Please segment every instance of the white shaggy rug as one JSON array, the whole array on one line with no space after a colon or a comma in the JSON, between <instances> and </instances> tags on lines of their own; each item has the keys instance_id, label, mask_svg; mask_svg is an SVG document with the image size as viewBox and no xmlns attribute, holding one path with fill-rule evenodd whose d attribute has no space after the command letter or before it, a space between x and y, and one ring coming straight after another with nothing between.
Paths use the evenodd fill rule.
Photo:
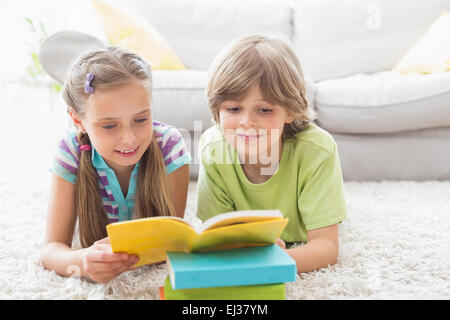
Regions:
<instances>
[{"instance_id":1,"label":"white shaggy rug","mask_svg":"<svg viewBox=\"0 0 450 320\"><path fill-rule=\"evenodd\" d=\"M286 299L294 300L299 299L450 299L450 182L371 182L367 183L345 182L348 206L348 217L340 226L340 256L337 264L321 270L300 275L295 282L286 285ZM158 299L158 288L163 282L167 274L165 264L143 268L125 273L108 284L96 284L77 278L64 278L43 269L38 262L38 253L43 241L48 193L47 183L30 185L17 182L0 182L0 299ZM186 218L195 221L196 183L191 182Z\"/></svg>"}]
</instances>

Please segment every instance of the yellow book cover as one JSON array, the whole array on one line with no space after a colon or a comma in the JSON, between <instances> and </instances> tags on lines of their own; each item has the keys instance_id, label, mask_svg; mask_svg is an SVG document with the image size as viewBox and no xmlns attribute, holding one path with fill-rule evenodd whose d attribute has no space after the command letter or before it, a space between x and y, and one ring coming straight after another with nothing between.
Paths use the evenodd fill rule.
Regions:
<instances>
[{"instance_id":1,"label":"yellow book cover","mask_svg":"<svg viewBox=\"0 0 450 320\"><path fill-rule=\"evenodd\" d=\"M135 254L139 256L139 262L133 267L159 262L166 261L166 251L185 252L217 250L266 245L273 244L280 236L288 222L288 218L284 218L279 210L250 210L224 213L213 217L205 221L200 227L196 228L183 219L176 217L156 217L137 219L122 222L118 222L107 225L107 231L113 252L125 252L129 254Z\"/></svg>"}]
</instances>

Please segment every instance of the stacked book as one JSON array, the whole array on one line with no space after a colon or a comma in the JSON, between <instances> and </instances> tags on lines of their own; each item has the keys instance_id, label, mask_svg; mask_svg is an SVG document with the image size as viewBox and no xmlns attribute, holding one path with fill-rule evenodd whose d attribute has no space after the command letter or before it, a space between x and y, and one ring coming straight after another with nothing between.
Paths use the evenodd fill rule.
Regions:
<instances>
[{"instance_id":1,"label":"stacked book","mask_svg":"<svg viewBox=\"0 0 450 320\"><path fill-rule=\"evenodd\" d=\"M295 281L296 273L296 262L275 243L281 235L289 220L278 210L248 210L223 213L207 219L198 227L181 218L172 216L157 216L107 224L107 231L113 252L124 252L139 256L139 261L133 267L167 261L169 275L160 290L165 300L180 299L200 300L207 299L221 300L254 299L269 300L284 299L286 281Z\"/></svg>"},{"instance_id":2,"label":"stacked book","mask_svg":"<svg viewBox=\"0 0 450 320\"><path fill-rule=\"evenodd\" d=\"M161 300L283 300L285 295L285 282L295 281L296 275L296 263L287 253L276 244L265 246L251 247L203 252L167 252L167 259L168 275L163 286L159 288Z\"/></svg>"}]
</instances>

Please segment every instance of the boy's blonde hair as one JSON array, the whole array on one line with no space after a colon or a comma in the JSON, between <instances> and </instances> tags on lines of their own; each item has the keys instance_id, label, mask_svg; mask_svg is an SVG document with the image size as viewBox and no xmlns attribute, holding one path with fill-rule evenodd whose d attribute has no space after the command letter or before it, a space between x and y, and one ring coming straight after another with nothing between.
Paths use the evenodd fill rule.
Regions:
<instances>
[{"instance_id":1,"label":"boy's blonde hair","mask_svg":"<svg viewBox=\"0 0 450 320\"><path fill-rule=\"evenodd\" d=\"M254 85L259 85L265 100L271 104L285 107L290 115L294 118L293 122L285 124L282 137L286 139L308 126L315 119L315 114L308 106L306 98L304 79L300 63L289 43L280 36L271 36L260 34L254 34L238 38L226 47L215 59L209 71L207 90L207 99L210 110L216 123L219 123L219 104L227 100L242 100Z\"/></svg>"},{"instance_id":2,"label":"boy's blonde hair","mask_svg":"<svg viewBox=\"0 0 450 320\"><path fill-rule=\"evenodd\" d=\"M83 117L86 111L85 107L89 94L85 93L86 74L92 73L96 76L90 85L96 89L113 89L124 85L132 81L141 80L151 97L152 85L152 74L150 65L137 55L127 50L114 47L108 47L104 49L93 50L80 57L73 67L63 89L63 97L68 106L68 111L72 110ZM78 219L80 243L82 247L91 246L94 242L107 236L106 227L109 221L101 199L97 172L91 161L91 151L82 151L80 156L75 189L75 208ZM175 215L171 194L162 154L153 134L151 143L140 160L137 181L137 191L133 213L133 217L147 217L163 215ZM78 140L81 145L91 145L88 135L84 133L78 133Z\"/></svg>"}]
</instances>

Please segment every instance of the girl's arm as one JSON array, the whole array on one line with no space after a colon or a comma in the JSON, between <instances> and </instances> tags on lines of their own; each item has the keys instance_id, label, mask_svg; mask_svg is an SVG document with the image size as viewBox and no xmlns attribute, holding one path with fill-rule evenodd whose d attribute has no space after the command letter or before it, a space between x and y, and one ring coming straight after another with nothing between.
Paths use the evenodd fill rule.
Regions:
<instances>
[{"instance_id":1,"label":"girl's arm","mask_svg":"<svg viewBox=\"0 0 450 320\"><path fill-rule=\"evenodd\" d=\"M331 265L335 264L337 261L339 251L338 230L338 224L334 224L326 227L308 231L307 235L308 239L307 243L303 246L287 250L287 253L296 261L298 273L307 272Z\"/></svg>"},{"instance_id":2,"label":"girl's arm","mask_svg":"<svg viewBox=\"0 0 450 320\"><path fill-rule=\"evenodd\" d=\"M105 282L109 281L119 274L127 270L137 262L136 257L125 254L113 253L111 247L107 238L96 242L93 246L85 249L75 250L71 248L72 239L76 222L75 205L75 186L57 175L53 173L47 218L45 244L41 252L41 261L44 267L49 270L54 270L58 275L67 276L87 277L98 282Z\"/></svg>"},{"instance_id":3,"label":"girl's arm","mask_svg":"<svg viewBox=\"0 0 450 320\"><path fill-rule=\"evenodd\" d=\"M82 265L79 252L72 250L71 247L72 239L76 221L75 206L75 186L69 182L61 178L53 173L51 191L49 197L49 201L46 224L45 245L41 253L41 261L46 269L53 270L58 274L65 276L69 276L75 274L81 276Z\"/></svg>"},{"instance_id":4,"label":"girl's arm","mask_svg":"<svg viewBox=\"0 0 450 320\"><path fill-rule=\"evenodd\" d=\"M190 165L186 164L168 175L170 186L171 184L172 193L176 214L178 217L183 218L185 211L187 198L189 183L189 166Z\"/></svg>"}]
</instances>

